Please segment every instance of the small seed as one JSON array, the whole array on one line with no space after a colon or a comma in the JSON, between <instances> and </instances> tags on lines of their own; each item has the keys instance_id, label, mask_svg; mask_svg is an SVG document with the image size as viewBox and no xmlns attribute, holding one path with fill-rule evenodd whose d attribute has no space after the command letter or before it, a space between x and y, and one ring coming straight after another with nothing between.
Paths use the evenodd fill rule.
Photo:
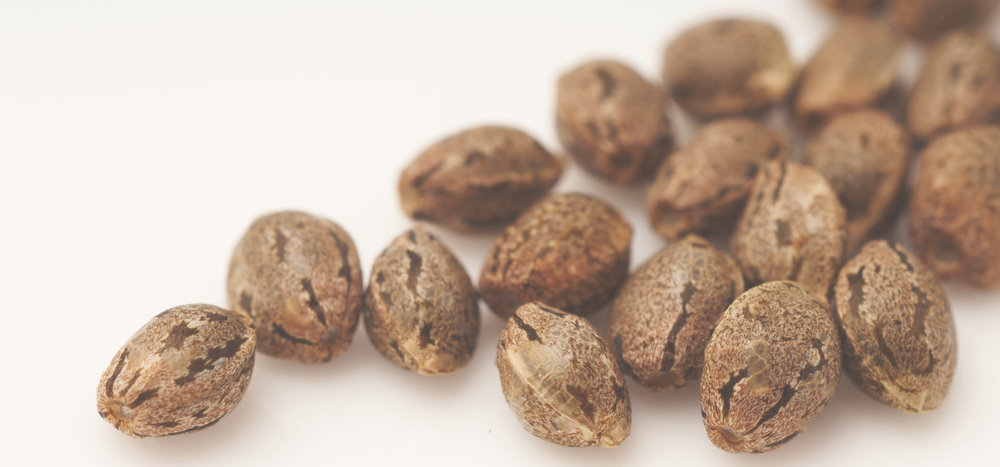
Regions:
<instances>
[{"instance_id":1,"label":"small seed","mask_svg":"<svg viewBox=\"0 0 1000 467\"><path fill-rule=\"evenodd\" d=\"M882 0L817 0L831 10L838 13L855 15L871 13L874 10L882 3Z\"/></svg>"}]
</instances>

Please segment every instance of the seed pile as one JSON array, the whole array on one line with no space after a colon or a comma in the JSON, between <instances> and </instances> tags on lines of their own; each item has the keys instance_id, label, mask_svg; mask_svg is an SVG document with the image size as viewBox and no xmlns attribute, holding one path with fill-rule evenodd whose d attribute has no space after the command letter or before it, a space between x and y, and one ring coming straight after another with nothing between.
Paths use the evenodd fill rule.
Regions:
<instances>
[{"instance_id":1,"label":"seed pile","mask_svg":"<svg viewBox=\"0 0 1000 467\"><path fill-rule=\"evenodd\" d=\"M454 133L425 149L402 170L397 186L402 211L412 219L458 231L493 231L499 236L487 253L476 287L458 258L423 224L396 237L374 262L365 288L354 239L337 223L304 212L277 212L255 219L233 250L227 281L228 310L208 305L183 305L158 314L124 344L99 380L98 413L121 432L137 438L194 432L214 424L235 407L249 383L256 351L278 358L313 364L331 361L349 348L360 318L373 347L391 364L424 376L461 371L483 338L495 343L500 392L527 432L564 446L620 446L630 434L632 409L626 375L648 389L663 390L699 383L701 414L708 439L724 451L758 453L778 448L802 433L832 399L844 368L851 379L876 400L909 414L931 410L943 404L956 367L956 329L939 277L986 289L1000 287L1000 50L976 25L998 2L994 0L893 0L880 20L881 0L818 0L838 16L839 24L803 67L793 62L780 30L765 22L736 18L709 21L679 33L664 48L661 84L616 60L591 60L567 70L556 82L555 128L568 157L557 156L520 128L482 125ZM615 206L586 193L550 193L570 160L606 182L633 187L653 177L645 196L649 226L668 243L629 275L633 227ZM922 71L910 90L898 78L900 52L909 37L928 49ZM801 152L791 147L789 135L755 121L762 113L790 113L808 143ZM702 125L689 141L677 141L667 113L674 103ZM880 238L905 208L913 249ZM480 299L506 324L500 336L480 336ZM610 304L605 334L589 320ZM909 93L905 113L894 108L894 98Z\"/></svg>"}]
</instances>

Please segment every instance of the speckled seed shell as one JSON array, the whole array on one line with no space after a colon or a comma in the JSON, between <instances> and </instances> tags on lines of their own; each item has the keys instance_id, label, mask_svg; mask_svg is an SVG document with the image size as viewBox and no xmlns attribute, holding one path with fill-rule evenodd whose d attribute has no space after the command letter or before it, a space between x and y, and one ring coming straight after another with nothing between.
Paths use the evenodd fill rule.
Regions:
<instances>
[{"instance_id":1,"label":"speckled seed shell","mask_svg":"<svg viewBox=\"0 0 1000 467\"><path fill-rule=\"evenodd\" d=\"M495 314L506 319L523 303L539 301L575 314L588 314L610 301L626 277L628 270L632 229L626 220L616 208L588 195L571 193L550 196L536 204L505 229L493 247L483 266L479 282L479 292Z\"/></svg>"},{"instance_id":2,"label":"speckled seed shell","mask_svg":"<svg viewBox=\"0 0 1000 467\"><path fill-rule=\"evenodd\" d=\"M723 314L706 349L700 390L703 421L709 438L717 447L730 452L765 452L783 445L802 431L826 406L836 389L841 373L841 348L832 315L826 304L795 283L787 281L766 283L745 292Z\"/></svg>"},{"instance_id":3,"label":"speckled seed shell","mask_svg":"<svg viewBox=\"0 0 1000 467\"><path fill-rule=\"evenodd\" d=\"M426 230L418 226L396 238L374 261L369 285L365 295L364 320L367 335L377 350L388 360L401 367L426 375L450 373L464 366L470 360L476 345L480 323L478 297L469 277L460 263L446 246Z\"/></svg>"},{"instance_id":4,"label":"speckled seed shell","mask_svg":"<svg viewBox=\"0 0 1000 467\"><path fill-rule=\"evenodd\" d=\"M617 447L629 436L631 424L630 399L618 364L604 340L587 320L538 303L529 303L520 307L508 321L500 336L496 360L505 399L526 430L539 438L565 446L588 446Z\"/></svg>"},{"instance_id":5,"label":"speckled seed shell","mask_svg":"<svg viewBox=\"0 0 1000 467\"><path fill-rule=\"evenodd\" d=\"M99 414L121 432L136 438L155 437L192 432L212 425L235 408L242 397L250 380L254 364L256 334L246 315L209 305L197 304L174 307L158 314L131 337L117 353L101 377L97 392L97 406Z\"/></svg>"},{"instance_id":6,"label":"speckled seed shell","mask_svg":"<svg viewBox=\"0 0 1000 467\"><path fill-rule=\"evenodd\" d=\"M841 115L831 120L808 144L803 162L817 170L831 184L846 212L847 252L856 252L876 228L881 226L895 211L906 176L910 151L907 134L892 118L883 112L871 110L862 110Z\"/></svg>"},{"instance_id":7,"label":"speckled seed shell","mask_svg":"<svg viewBox=\"0 0 1000 467\"><path fill-rule=\"evenodd\" d=\"M237 245L230 263L227 287L228 300L230 308L247 312L253 317L258 332L259 350L269 355L312 363L327 362L340 354L350 346L357 324L362 302L362 277L356 248L348 233L336 223L304 213L285 211L264 216L254 221Z\"/></svg>"},{"instance_id":8,"label":"speckled seed shell","mask_svg":"<svg viewBox=\"0 0 1000 467\"><path fill-rule=\"evenodd\" d=\"M783 99L794 84L797 73L781 33L769 24L749 20L727 19L705 23L687 30L671 42L665 49L663 79L669 92L680 106L698 118L705 119L758 112Z\"/></svg>"},{"instance_id":9,"label":"speckled seed shell","mask_svg":"<svg viewBox=\"0 0 1000 467\"><path fill-rule=\"evenodd\" d=\"M772 162L762 168L743 214L731 239L730 252L741 266L748 284L755 284L775 280L795 280L819 297L826 297L830 286L844 258L846 241L845 224L845 212L833 190L823 176L810 167L788 162Z\"/></svg>"},{"instance_id":10,"label":"speckled seed shell","mask_svg":"<svg viewBox=\"0 0 1000 467\"><path fill-rule=\"evenodd\" d=\"M946 296L934 276L915 256L896 243L891 245L884 240L876 240L865 245L861 252L844 266L839 275L835 290L835 305L841 331L846 370L855 382L871 396L903 412L916 413L931 410L939 406L946 394L954 373L956 357L956 340L954 324Z\"/></svg>"},{"instance_id":11,"label":"speckled seed shell","mask_svg":"<svg viewBox=\"0 0 1000 467\"><path fill-rule=\"evenodd\" d=\"M531 136L517 129L499 126L483 126L469 129L450 136L436 143L424 151L403 170L398 185L400 200L404 212L413 219L424 220L457 229L471 229L503 226L509 223L527 208L548 193L563 172L563 162L551 154Z\"/></svg>"},{"instance_id":12,"label":"speckled seed shell","mask_svg":"<svg viewBox=\"0 0 1000 467\"><path fill-rule=\"evenodd\" d=\"M959 27L977 24L989 18L991 12L997 4L998 0L893 0L890 15L891 19L898 27L914 37L924 40L931 40L945 32Z\"/></svg>"},{"instance_id":13,"label":"speckled seed shell","mask_svg":"<svg viewBox=\"0 0 1000 467\"><path fill-rule=\"evenodd\" d=\"M655 390L680 387L699 376L703 362L704 350L718 319L728 306L743 291L744 281L738 265L726 254L716 249L708 242L698 236L688 236L681 240L670 243L634 272L624 284L612 307L608 323L613 349L625 373L630 374L642 385Z\"/></svg>"},{"instance_id":14,"label":"speckled seed shell","mask_svg":"<svg viewBox=\"0 0 1000 467\"><path fill-rule=\"evenodd\" d=\"M940 137L931 142L919 160L910 200L909 217L911 236L918 253L924 261L939 277L960 279L971 285L984 288L1000 288L1000 126L983 126L953 132Z\"/></svg>"},{"instance_id":15,"label":"speckled seed shell","mask_svg":"<svg viewBox=\"0 0 1000 467\"><path fill-rule=\"evenodd\" d=\"M558 80L556 124L561 143L579 164L592 173L617 183L631 183L650 176L672 149L673 139L670 123L666 115L665 93L660 87L649 82L627 65L616 61L599 60L585 63L563 74Z\"/></svg>"},{"instance_id":16,"label":"speckled seed shell","mask_svg":"<svg viewBox=\"0 0 1000 467\"><path fill-rule=\"evenodd\" d=\"M971 31L958 31L947 36L928 54L925 64L912 89L907 110L907 121L910 131L918 138L927 139L941 133L985 122L1000 115L1000 50L987 36Z\"/></svg>"},{"instance_id":17,"label":"speckled seed shell","mask_svg":"<svg viewBox=\"0 0 1000 467\"><path fill-rule=\"evenodd\" d=\"M760 165L772 160L787 160L789 147L788 138L780 132L745 118L717 120L702 127L687 144L673 153L661 167L647 197L647 211L654 229L662 236L673 239L679 238L689 233L706 233L715 234L730 230L745 203Z\"/></svg>"},{"instance_id":18,"label":"speckled seed shell","mask_svg":"<svg viewBox=\"0 0 1000 467\"><path fill-rule=\"evenodd\" d=\"M843 20L819 49L802 71L795 106L796 115L807 121L821 120L847 110L876 105L885 97L895 81L900 60L902 40L892 29L881 23L861 18L849 18Z\"/></svg>"},{"instance_id":19,"label":"speckled seed shell","mask_svg":"<svg viewBox=\"0 0 1000 467\"><path fill-rule=\"evenodd\" d=\"M843 14L863 14L870 13L882 4L884 0L817 0L832 11Z\"/></svg>"}]
</instances>

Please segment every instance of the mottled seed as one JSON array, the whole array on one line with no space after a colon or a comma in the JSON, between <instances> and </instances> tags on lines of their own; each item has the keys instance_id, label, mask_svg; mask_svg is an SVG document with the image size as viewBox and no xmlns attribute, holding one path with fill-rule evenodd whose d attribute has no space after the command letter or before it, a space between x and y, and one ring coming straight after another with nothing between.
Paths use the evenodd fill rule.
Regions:
<instances>
[{"instance_id":1,"label":"mottled seed","mask_svg":"<svg viewBox=\"0 0 1000 467\"><path fill-rule=\"evenodd\" d=\"M775 280L795 280L819 297L826 297L829 288L843 260L846 241L844 210L831 186L820 174L810 167L788 162L772 162L762 168L748 202L731 240L730 252L742 268L749 285Z\"/></svg>"},{"instance_id":2,"label":"mottled seed","mask_svg":"<svg viewBox=\"0 0 1000 467\"><path fill-rule=\"evenodd\" d=\"M896 79L899 66L902 40L894 31L884 24L861 18L849 18L842 21L816 53L802 71L795 106L796 115L808 122L820 121L841 112L876 105L886 96Z\"/></svg>"},{"instance_id":3,"label":"mottled seed","mask_svg":"<svg viewBox=\"0 0 1000 467\"><path fill-rule=\"evenodd\" d=\"M704 350L717 320L737 295L743 292L743 278L738 266L731 258L700 237L688 236L683 239L669 244L634 272L624 284L612 307L608 323L613 349L624 371L632 376L642 385L655 390L680 387L698 376L703 364Z\"/></svg>"},{"instance_id":4,"label":"mottled seed","mask_svg":"<svg viewBox=\"0 0 1000 467\"><path fill-rule=\"evenodd\" d=\"M564 162L551 154L531 136L517 129L498 126L484 126L469 129L450 136L436 143L424 151L403 170L398 185L400 200L404 212L413 219L424 220L457 229L471 229L503 226L510 222L549 191L562 174Z\"/></svg>"},{"instance_id":5,"label":"mottled seed","mask_svg":"<svg viewBox=\"0 0 1000 467\"><path fill-rule=\"evenodd\" d=\"M988 19L998 0L893 0L890 15L893 21L898 27L914 37L925 40L931 40L945 32L960 27L974 25Z\"/></svg>"},{"instance_id":6,"label":"mottled seed","mask_svg":"<svg viewBox=\"0 0 1000 467\"><path fill-rule=\"evenodd\" d=\"M845 367L852 379L869 395L903 412L916 413L931 410L939 406L946 394L954 373L956 356L956 340L954 324L946 297L934 276L915 256L898 244L891 245L882 239L867 243L858 255L846 264L839 274L835 289L835 307L843 338Z\"/></svg>"},{"instance_id":7,"label":"mottled seed","mask_svg":"<svg viewBox=\"0 0 1000 467\"><path fill-rule=\"evenodd\" d=\"M672 41L665 49L663 79L669 92L681 107L700 119L759 112L784 98L794 83L797 73L781 33L769 24L750 20L728 19L708 22L689 29Z\"/></svg>"},{"instance_id":8,"label":"mottled seed","mask_svg":"<svg viewBox=\"0 0 1000 467\"><path fill-rule=\"evenodd\" d=\"M883 226L896 210L907 172L910 149L907 135L892 118L883 112L871 110L861 110L840 115L831 120L808 144L803 162L817 170L830 184L846 211L847 252L856 252L876 229Z\"/></svg>"},{"instance_id":9,"label":"mottled seed","mask_svg":"<svg viewBox=\"0 0 1000 467\"><path fill-rule=\"evenodd\" d=\"M549 196L533 206L503 231L486 260L479 281L479 292L495 314L506 319L521 305L533 301L540 301L575 314L588 314L610 300L626 277L628 270L632 229L626 220L616 208L591 196L571 193Z\"/></svg>"},{"instance_id":10,"label":"mottled seed","mask_svg":"<svg viewBox=\"0 0 1000 467\"><path fill-rule=\"evenodd\" d=\"M621 444L630 433L631 421L630 399L618 364L607 345L586 319L535 302L522 305L508 321L500 336L496 360L505 399L526 430L538 437L565 446L590 446L615 447Z\"/></svg>"},{"instance_id":11,"label":"mottled seed","mask_svg":"<svg viewBox=\"0 0 1000 467\"><path fill-rule=\"evenodd\" d=\"M863 14L870 13L882 4L884 0L817 0L822 4L834 12L845 14Z\"/></svg>"},{"instance_id":12,"label":"mottled seed","mask_svg":"<svg viewBox=\"0 0 1000 467\"><path fill-rule=\"evenodd\" d=\"M837 386L841 372L841 349L831 312L823 302L796 283L785 281L764 283L745 292L726 310L719 322L706 349L700 390L703 421L709 438L717 447L730 452L765 452L783 445L802 431L829 402Z\"/></svg>"},{"instance_id":13,"label":"mottled seed","mask_svg":"<svg viewBox=\"0 0 1000 467\"><path fill-rule=\"evenodd\" d=\"M986 122L1000 115L1000 50L987 36L971 31L958 31L947 36L930 52L910 94L907 112L907 122L912 135L922 139L928 139L948 131Z\"/></svg>"},{"instance_id":14,"label":"mottled seed","mask_svg":"<svg viewBox=\"0 0 1000 467\"><path fill-rule=\"evenodd\" d=\"M337 356L349 347L357 324L362 302L362 276L355 246L348 233L335 223L305 213L285 211L264 216L254 221L237 245L230 263L227 285L229 307L250 313L257 328L260 350L267 354L309 363L326 362Z\"/></svg>"},{"instance_id":15,"label":"mottled seed","mask_svg":"<svg viewBox=\"0 0 1000 467\"><path fill-rule=\"evenodd\" d=\"M419 226L398 237L375 259L365 297L364 318L367 335L377 350L388 360L404 368L426 375L450 373L464 366L470 360L476 345L480 322L477 294L465 270L449 249L435 237Z\"/></svg>"},{"instance_id":16,"label":"mottled seed","mask_svg":"<svg viewBox=\"0 0 1000 467\"><path fill-rule=\"evenodd\" d=\"M652 225L661 236L674 239L689 233L702 233L717 234L731 229L752 188L754 179L761 165L770 160L786 160L788 156L788 138L780 132L747 119L735 118L710 123L701 128L688 143L673 153L661 167L647 198L647 209Z\"/></svg>"},{"instance_id":17,"label":"mottled seed","mask_svg":"<svg viewBox=\"0 0 1000 467\"><path fill-rule=\"evenodd\" d=\"M560 141L574 159L583 167L594 174L618 183L629 183L650 177L672 148L673 142L671 127L665 112L665 94L660 87L649 82L627 65L616 61L600 60L585 63L563 74L558 80L556 124Z\"/></svg>"},{"instance_id":18,"label":"mottled seed","mask_svg":"<svg viewBox=\"0 0 1000 467\"><path fill-rule=\"evenodd\" d=\"M97 393L97 406L99 414L121 432L136 438L155 437L191 432L210 426L234 409L244 394L253 370L256 335L247 315L208 305L196 304L175 307L160 313L135 333L118 352L101 377Z\"/></svg>"},{"instance_id":19,"label":"mottled seed","mask_svg":"<svg viewBox=\"0 0 1000 467\"><path fill-rule=\"evenodd\" d=\"M959 279L973 286L987 288L1000 287L1000 126L982 126L957 131L938 137L929 144L918 162L915 181L910 199L909 220L911 235L917 251L926 264L940 277Z\"/></svg>"}]
</instances>

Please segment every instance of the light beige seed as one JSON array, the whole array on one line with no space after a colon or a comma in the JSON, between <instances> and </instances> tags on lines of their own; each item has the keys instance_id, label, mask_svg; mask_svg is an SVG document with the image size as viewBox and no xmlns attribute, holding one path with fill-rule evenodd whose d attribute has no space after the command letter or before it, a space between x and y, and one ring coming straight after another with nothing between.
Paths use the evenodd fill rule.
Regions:
<instances>
[{"instance_id":1,"label":"light beige seed","mask_svg":"<svg viewBox=\"0 0 1000 467\"><path fill-rule=\"evenodd\" d=\"M631 413L629 396L618 364L605 342L586 319L535 302L522 305L508 321L500 336L496 360L505 399L526 430L538 437L565 446L587 446L618 447L630 433Z\"/></svg>"},{"instance_id":2,"label":"light beige seed","mask_svg":"<svg viewBox=\"0 0 1000 467\"><path fill-rule=\"evenodd\" d=\"M247 315L208 305L196 304L175 307L160 313L141 328L123 345L102 375L97 392L97 406L99 414L121 432L136 438L155 437L192 432L212 425L235 408L242 397L250 380L254 364L256 333Z\"/></svg>"},{"instance_id":3,"label":"light beige seed","mask_svg":"<svg viewBox=\"0 0 1000 467\"><path fill-rule=\"evenodd\" d=\"M841 349L832 315L826 304L797 284L789 281L777 281L763 284L745 292L726 310L719 322L706 349L700 390L703 421L709 438L717 447L730 452L765 452L785 444L797 435L818 415L831 399L841 375Z\"/></svg>"},{"instance_id":4,"label":"light beige seed","mask_svg":"<svg viewBox=\"0 0 1000 467\"><path fill-rule=\"evenodd\" d=\"M838 13L856 15L870 13L882 4L884 0L817 0L822 4L831 10Z\"/></svg>"}]
</instances>

